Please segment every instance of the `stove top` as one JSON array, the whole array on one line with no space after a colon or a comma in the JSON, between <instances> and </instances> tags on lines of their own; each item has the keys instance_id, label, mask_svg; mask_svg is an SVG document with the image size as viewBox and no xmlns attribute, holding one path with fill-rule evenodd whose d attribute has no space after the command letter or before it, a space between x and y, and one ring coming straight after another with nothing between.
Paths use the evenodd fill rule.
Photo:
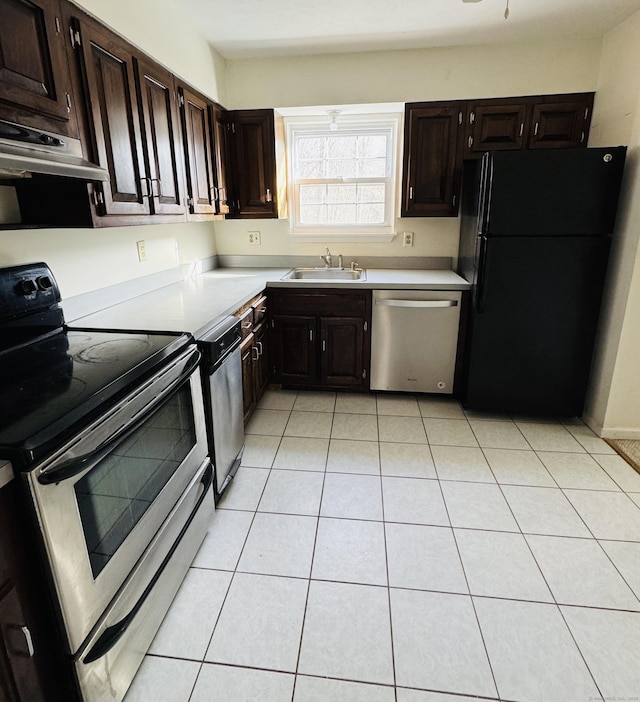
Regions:
<instances>
[{"instance_id":1,"label":"stove top","mask_svg":"<svg viewBox=\"0 0 640 702\"><path fill-rule=\"evenodd\" d=\"M192 340L190 335L73 330L64 329L0 356L0 452L0 456L18 463L13 467L24 467L49 451L64 439L71 429L104 409L121 397L132 384L151 374L162 361L174 355Z\"/></svg>"}]
</instances>

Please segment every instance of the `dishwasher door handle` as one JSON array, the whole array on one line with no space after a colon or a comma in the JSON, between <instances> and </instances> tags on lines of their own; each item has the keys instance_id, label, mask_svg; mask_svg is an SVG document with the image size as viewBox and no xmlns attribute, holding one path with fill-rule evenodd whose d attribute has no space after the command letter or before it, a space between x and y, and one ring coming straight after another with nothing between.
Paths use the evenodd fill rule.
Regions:
<instances>
[{"instance_id":1,"label":"dishwasher door handle","mask_svg":"<svg viewBox=\"0 0 640 702\"><path fill-rule=\"evenodd\" d=\"M374 304L381 306L407 308L446 308L458 306L458 300L415 300L393 299L376 299Z\"/></svg>"}]
</instances>

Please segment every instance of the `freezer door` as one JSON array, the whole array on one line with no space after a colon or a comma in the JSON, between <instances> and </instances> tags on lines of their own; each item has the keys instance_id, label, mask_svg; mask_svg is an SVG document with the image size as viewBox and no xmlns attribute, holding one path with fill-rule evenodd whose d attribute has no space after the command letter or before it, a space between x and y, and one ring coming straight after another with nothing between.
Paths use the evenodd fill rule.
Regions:
<instances>
[{"instance_id":1,"label":"freezer door","mask_svg":"<svg viewBox=\"0 0 640 702\"><path fill-rule=\"evenodd\" d=\"M609 248L609 239L605 237L524 238L486 238L480 281L472 306L465 364L465 405L471 409L521 414L580 416L589 372Z\"/></svg>"},{"instance_id":2,"label":"freezer door","mask_svg":"<svg viewBox=\"0 0 640 702\"><path fill-rule=\"evenodd\" d=\"M530 236L595 235L610 234L613 230L625 157L626 147L571 149L542 151L494 152L484 156L488 170L484 186L486 190L481 196L486 198L486 210L481 233L491 236Z\"/></svg>"}]
</instances>

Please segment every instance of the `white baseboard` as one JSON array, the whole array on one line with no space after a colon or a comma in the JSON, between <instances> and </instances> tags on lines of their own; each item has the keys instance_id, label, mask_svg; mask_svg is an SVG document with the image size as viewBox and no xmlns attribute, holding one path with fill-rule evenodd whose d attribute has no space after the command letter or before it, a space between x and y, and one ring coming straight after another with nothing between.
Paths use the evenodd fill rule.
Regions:
<instances>
[{"instance_id":1,"label":"white baseboard","mask_svg":"<svg viewBox=\"0 0 640 702\"><path fill-rule=\"evenodd\" d=\"M611 428L607 427L602 429L602 431L599 435L603 438L610 439L623 439L640 440L640 429L632 428Z\"/></svg>"}]
</instances>

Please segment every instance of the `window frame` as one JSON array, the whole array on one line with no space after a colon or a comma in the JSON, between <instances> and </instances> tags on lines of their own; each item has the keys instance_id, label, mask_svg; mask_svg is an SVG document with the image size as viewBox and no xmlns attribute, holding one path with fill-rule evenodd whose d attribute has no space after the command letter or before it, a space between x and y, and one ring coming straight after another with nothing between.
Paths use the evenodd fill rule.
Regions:
<instances>
[{"instance_id":1,"label":"window frame","mask_svg":"<svg viewBox=\"0 0 640 702\"><path fill-rule=\"evenodd\" d=\"M285 117L289 216L291 236L304 241L347 240L358 241L391 241L395 235L395 220L397 212L397 200L399 149L398 139L402 117L402 113L377 113L367 114L340 115L337 120L338 130L331 130L327 115L319 115L300 117ZM347 178L295 179L294 163L296 156L296 145L299 138L307 136L318 136L327 137L342 134L384 134L387 139L387 160L385 177ZM299 220L299 207L300 203L299 190L301 184L333 184L368 183L366 182L385 183L385 222L381 224L350 224L302 225Z\"/></svg>"}]
</instances>

